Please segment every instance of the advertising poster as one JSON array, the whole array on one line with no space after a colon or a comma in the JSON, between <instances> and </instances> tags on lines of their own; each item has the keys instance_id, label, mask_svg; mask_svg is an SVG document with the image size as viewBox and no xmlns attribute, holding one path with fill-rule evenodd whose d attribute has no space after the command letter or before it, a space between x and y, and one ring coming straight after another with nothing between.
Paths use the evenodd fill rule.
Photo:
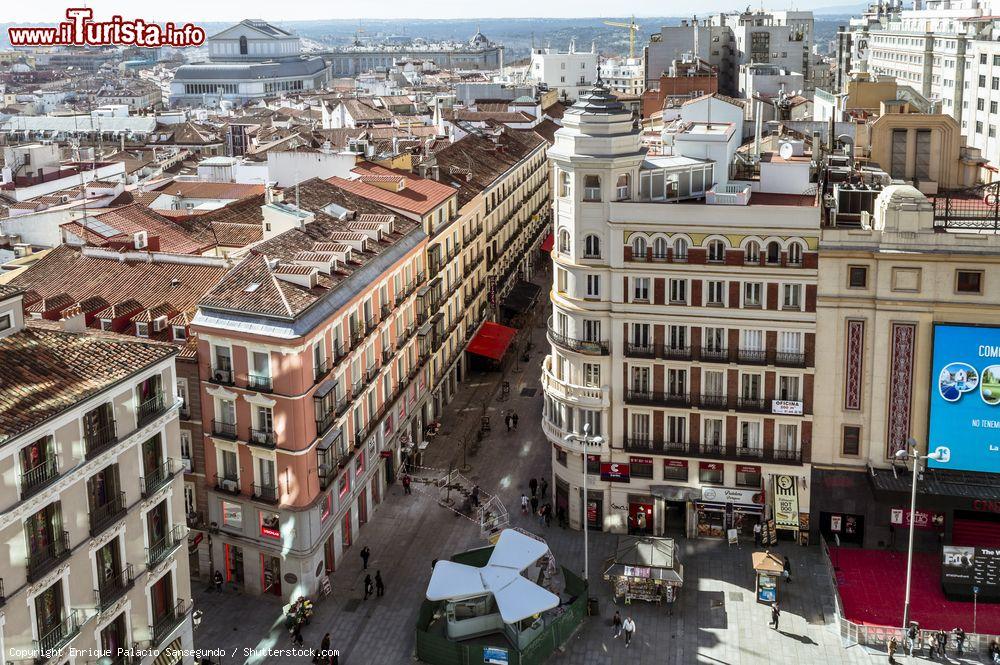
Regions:
<instances>
[{"instance_id":1,"label":"advertising poster","mask_svg":"<svg viewBox=\"0 0 1000 665\"><path fill-rule=\"evenodd\" d=\"M600 466L600 471L601 481L620 482L628 483L630 480L630 465L627 463L602 463Z\"/></svg>"},{"instance_id":2,"label":"advertising poster","mask_svg":"<svg viewBox=\"0 0 1000 665\"><path fill-rule=\"evenodd\" d=\"M1000 327L934 324L928 444L928 450L933 451L942 446L950 450L950 460L946 463L927 460L930 467L1000 473Z\"/></svg>"},{"instance_id":3,"label":"advertising poster","mask_svg":"<svg viewBox=\"0 0 1000 665\"><path fill-rule=\"evenodd\" d=\"M942 582L946 587L957 588L971 596L973 587L979 587L981 596L997 596L1000 592L1000 548L981 547L944 546L942 554Z\"/></svg>"}]
</instances>

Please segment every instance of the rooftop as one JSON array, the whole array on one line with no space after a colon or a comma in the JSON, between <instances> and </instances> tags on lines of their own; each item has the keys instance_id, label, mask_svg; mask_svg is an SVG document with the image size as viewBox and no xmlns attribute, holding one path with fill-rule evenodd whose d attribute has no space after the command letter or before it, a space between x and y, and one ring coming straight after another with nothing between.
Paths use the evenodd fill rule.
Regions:
<instances>
[{"instance_id":1,"label":"rooftop","mask_svg":"<svg viewBox=\"0 0 1000 665\"><path fill-rule=\"evenodd\" d=\"M334 176L328 182L362 197L394 209L417 215L425 215L446 202L457 192L454 188L431 179L418 177L407 171L386 168L372 163L362 162L351 171L358 177L349 180ZM370 183L380 179L381 175L400 179L401 185L397 191L391 191Z\"/></svg>"}]
</instances>

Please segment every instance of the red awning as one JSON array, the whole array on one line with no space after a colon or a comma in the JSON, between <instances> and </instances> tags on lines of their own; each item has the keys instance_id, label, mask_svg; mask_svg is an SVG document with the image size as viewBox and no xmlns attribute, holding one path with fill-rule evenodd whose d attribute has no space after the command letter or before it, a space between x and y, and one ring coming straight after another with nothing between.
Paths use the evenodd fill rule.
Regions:
<instances>
[{"instance_id":1,"label":"red awning","mask_svg":"<svg viewBox=\"0 0 1000 665\"><path fill-rule=\"evenodd\" d=\"M551 233L546 236L541 246L541 250L548 252L552 250L554 246L554 235Z\"/></svg>"},{"instance_id":2,"label":"red awning","mask_svg":"<svg viewBox=\"0 0 1000 665\"><path fill-rule=\"evenodd\" d=\"M517 332L515 329L492 322L485 322L470 342L467 348L468 352L500 361Z\"/></svg>"}]
</instances>

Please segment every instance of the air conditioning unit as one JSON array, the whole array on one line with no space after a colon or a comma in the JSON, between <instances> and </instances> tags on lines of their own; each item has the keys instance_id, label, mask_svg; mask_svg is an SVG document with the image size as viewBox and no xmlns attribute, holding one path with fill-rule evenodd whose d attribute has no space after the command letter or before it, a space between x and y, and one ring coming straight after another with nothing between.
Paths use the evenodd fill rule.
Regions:
<instances>
[{"instance_id":1,"label":"air conditioning unit","mask_svg":"<svg viewBox=\"0 0 1000 665\"><path fill-rule=\"evenodd\" d=\"M216 370L214 373L214 380L217 382L223 382L228 380L227 372L220 370Z\"/></svg>"},{"instance_id":2,"label":"air conditioning unit","mask_svg":"<svg viewBox=\"0 0 1000 665\"><path fill-rule=\"evenodd\" d=\"M237 485L236 480L224 479L221 484L223 489L227 491L235 493L237 490Z\"/></svg>"},{"instance_id":3,"label":"air conditioning unit","mask_svg":"<svg viewBox=\"0 0 1000 665\"><path fill-rule=\"evenodd\" d=\"M134 244L135 249L145 249L148 245L148 236L146 231L140 231L133 234L133 238Z\"/></svg>"}]
</instances>

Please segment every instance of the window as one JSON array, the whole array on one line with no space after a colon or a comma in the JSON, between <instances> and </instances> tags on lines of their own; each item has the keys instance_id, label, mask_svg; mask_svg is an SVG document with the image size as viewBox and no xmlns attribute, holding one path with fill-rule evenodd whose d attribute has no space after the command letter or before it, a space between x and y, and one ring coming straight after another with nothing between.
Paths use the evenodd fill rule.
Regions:
<instances>
[{"instance_id":1,"label":"window","mask_svg":"<svg viewBox=\"0 0 1000 665\"><path fill-rule=\"evenodd\" d=\"M783 302L782 309L791 310L801 310L801 284L785 284L783 287Z\"/></svg>"},{"instance_id":2,"label":"window","mask_svg":"<svg viewBox=\"0 0 1000 665\"><path fill-rule=\"evenodd\" d=\"M172 326L173 336L174 341L182 341L187 339L186 326ZM0 321L0 330L3 329L2 325L2 321Z\"/></svg>"},{"instance_id":3,"label":"window","mask_svg":"<svg viewBox=\"0 0 1000 665\"><path fill-rule=\"evenodd\" d=\"M979 75L978 80L978 86L981 88L985 88L986 84L986 76L984 75Z\"/></svg>"},{"instance_id":4,"label":"window","mask_svg":"<svg viewBox=\"0 0 1000 665\"><path fill-rule=\"evenodd\" d=\"M724 465L719 462L699 462L699 482L705 484L715 484L720 485L724 483Z\"/></svg>"},{"instance_id":5,"label":"window","mask_svg":"<svg viewBox=\"0 0 1000 665\"><path fill-rule=\"evenodd\" d=\"M248 41L246 36L239 36L239 55L248 55Z\"/></svg>"},{"instance_id":6,"label":"window","mask_svg":"<svg viewBox=\"0 0 1000 665\"><path fill-rule=\"evenodd\" d=\"M983 124L981 121L977 121L975 126L975 130L977 134L982 134L983 132Z\"/></svg>"},{"instance_id":7,"label":"window","mask_svg":"<svg viewBox=\"0 0 1000 665\"><path fill-rule=\"evenodd\" d=\"M136 332L136 336L146 338L148 337L148 323L135 323Z\"/></svg>"},{"instance_id":8,"label":"window","mask_svg":"<svg viewBox=\"0 0 1000 665\"><path fill-rule=\"evenodd\" d=\"M585 237L585 251L584 258L599 258L601 254L600 241L600 237L590 234Z\"/></svg>"},{"instance_id":9,"label":"window","mask_svg":"<svg viewBox=\"0 0 1000 665\"><path fill-rule=\"evenodd\" d=\"M992 77L991 78L991 89L994 90L1000 90L1000 77L994 77L996 76Z\"/></svg>"},{"instance_id":10,"label":"window","mask_svg":"<svg viewBox=\"0 0 1000 665\"><path fill-rule=\"evenodd\" d=\"M982 98L978 98L977 101L977 111L981 111L985 110L985 100Z\"/></svg>"},{"instance_id":11,"label":"window","mask_svg":"<svg viewBox=\"0 0 1000 665\"><path fill-rule=\"evenodd\" d=\"M685 482L688 480L688 460L664 459L663 468L663 476L664 480L675 480Z\"/></svg>"},{"instance_id":12,"label":"window","mask_svg":"<svg viewBox=\"0 0 1000 665\"><path fill-rule=\"evenodd\" d=\"M760 244L754 240L747 243L745 250L745 263L750 264L755 264L759 263L760 257Z\"/></svg>"},{"instance_id":13,"label":"window","mask_svg":"<svg viewBox=\"0 0 1000 665\"><path fill-rule=\"evenodd\" d=\"M559 251L562 253L570 253L570 236L569 231L565 229L561 229L559 232Z\"/></svg>"},{"instance_id":14,"label":"window","mask_svg":"<svg viewBox=\"0 0 1000 665\"><path fill-rule=\"evenodd\" d=\"M601 460L600 455L592 455L588 454L586 457L586 471L588 475L600 475L600 468Z\"/></svg>"},{"instance_id":15,"label":"window","mask_svg":"<svg viewBox=\"0 0 1000 665\"><path fill-rule=\"evenodd\" d=\"M791 265L801 265L803 261L803 255L802 244L793 241L788 248L788 263Z\"/></svg>"},{"instance_id":16,"label":"window","mask_svg":"<svg viewBox=\"0 0 1000 665\"><path fill-rule=\"evenodd\" d=\"M666 419L665 440L670 443L686 443L687 439L686 417L682 416L668 416Z\"/></svg>"},{"instance_id":17,"label":"window","mask_svg":"<svg viewBox=\"0 0 1000 665\"><path fill-rule=\"evenodd\" d=\"M713 240L709 242L708 249L708 261L713 262L723 262L725 258L725 243L720 240Z\"/></svg>"},{"instance_id":18,"label":"window","mask_svg":"<svg viewBox=\"0 0 1000 665\"><path fill-rule=\"evenodd\" d=\"M6 330L12 328L12 317L10 313L0 316L0 331Z\"/></svg>"},{"instance_id":19,"label":"window","mask_svg":"<svg viewBox=\"0 0 1000 665\"><path fill-rule=\"evenodd\" d=\"M630 178L629 174L620 174L616 184L616 199L620 201L629 199L630 194Z\"/></svg>"},{"instance_id":20,"label":"window","mask_svg":"<svg viewBox=\"0 0 1000 665\"><path fill-rule=\"evenodd\" d=\"M849 266L849 271L848 288L858 288L862 289L867 288L867 284L868 266Z\"/></svg>"},{"instance_id":21,"label":"window","mask_svg":"<svg viewBox=\"0 0 1000 665\"><path fill-rule=\"evenodd\" d=\"M761 447L761 440L760 436L761 428L761 423L754 421L744 421L740 423L740 447L749 450L759 450Z\"/></svg>"},{"instance_id":22,"label":"window","mask_svg":"<svg viewBox=\"0 0 1000 665\"><path fill-rule=\"evenodd\" d=\"M686 303L686 295L687 279L672 279L670 281L670 302L675 303Z\"/></svg>"},{"instance_id":23,"label":"window","mask_svg":"<svg viewBox=\"0 0 1000 665\"><path fill-rule=\"evenodd\" d=\"M581 433L585 425L589 425L590 429L590 436L602 436L602 423L601 412L596 410L580 409L581 429Z\"/></svg>"},{"instance_id":24,"label":"window","mask_svg":"<svg viewBox=\"0 0 1000 665\"><path fill-rule=\"evenodd\" d=\"M601 199L601 188L600 177L597 175L586 175L584 179L584 201L591 202L599 202Z\"/></svg>"},{"instance_id":25,"label":"window","mask_svg":"<svg viewBox=\"0 0 1000 665\"><path fill-rule=\"evenodd\" d=\"M736 470L736 487L760 488L762 480L761 470L759 466L745 465L737 465Z\"/></svg>"},{"instance_id":26,"label":"window","mask_svg":"<svg viewBox=\"0 0 1000 665\"><path fill-rule=\"evenodd\" d=\"M789 401L799 401L800 395L800 377L796 376L779 376L778 399Z\"/></svg>"},{"instance_id":27,"label":"window","mask_svg":"<svg viewBox=\"0 0 1000 665\"><path fill-rule=\"evenodd\" d=\"M593 363L583 363L583 385L590 387L601 387L601 380L600 365Z\"/></svg>"},{"instance_id":28,"label":"window","mask_svg":"<svg viewBox=\"0 0 1000 665\"><path fill-rule=\"evenodd\" d=\"M592 274L587 274L587 282L586 297L600 297L600 275Z\"/></svg>"},{"instance_id":29,"label":"window","mask_svg":"<svg viewBox=\"0 0 1000 665\"><path fill-rule=\"evenodd\" d=\"M854 456L860 454L860 438L861 428L857 426L844 426L843 430L842 453L844 455Z\"/></svg>"},{"instance_id":30,"label":"window","mask_svg":"<svg viewBox=\"0 0 1000 665\"><path fill-rule=\"evenodd\" d=\"M632 414L631 419L630 439L634 442L648 446L650 439L650 414Z\"/></svg>"},{"instance_id":31,"label":"window","mask_svg":"<svg viewBox=\"0 0 1000 665\"><path fill-rule=\"evenodd\" d=\"M707 284L707 304L711 306L724 306L725 302L725 281L709 281Z\"/></svg>"},{"instance_id":32,"label":"window","mask_svg":"<svg viewBox=\"0 0 1000 665\"><path fill-rule=\"evenodd\" d=\"M571 194L571 174L566 171L559 171L559 197L569 197Z\"/></svg>"},{"instance_id":33,"label":"window","mask_svg":"<svg viewBox=\"0 0 1000 665\"><path fill-rule=\"evenodd\" d=\"M763 285L760 283L749 283L744 283L743 294L743 307L747 308L760 307L761 305L761 294Z\"/></svg>"},{"instance_id":34,"label":"window","mask_svg":"<svg viewBox=\"0 0 1000 665\"><path fill-rule=\"evenodd\" d=\"M592 342L601 342L601 332L600 321L587 319L583 321L584 340Z\"/></svg>"},{"instance_id":35,"label":"window","mask_svg":"<svg viewBox=\"0 0 1000 665\"><path fill-rule=\"evenodd\" d=\"M646 258L647 248L647 242L642 236L638 236L632 239L632 255L635 260L643 260Z\"/></svg>"},{"instance_id":36,"label":"window","mask_svg":"<svg viewBox=\"0 0 1000 665\"><path fill-rule=\"evenodd\" d=\"M770 264L776 264L780 262L780 246L778 242L772 241L767 244L767 252L766 261Z\"/></svg>"},{"instance_id":37,"label":"window","mask_svg":"<svg viewBox=\"0 0 1000 665\"><path fill-rule=\"evenodd\" d=\"M653 458L649 457L630 457L630 477L653 479Z\"/></svg>"},{"instance_id":38,"label":"window","mask_svg":"<svg viewBox=\"0 0 1000 665\"><path fill-rule=\"evenodd\" d=\"M687 260L689 243L685 238L676 238L673 243L673 260L682 262Z\"/></svg>"},{"instance_id":39,"label":"window","mask_svg":"<svg viewBox=\"0 0 1000 665\"><path fill-rule=\"evenodd\" d=\"M556 461L560 464L565 467L567 464L567 454L565 450L557 446L554 446L556 454Z\"/></svg>"},{"instance_id":40,"label":"window","mask_svg":"<svg viewBox=\"0 0 1000 665\"><path fill-rule=\"evenodd\" d=\"M649 301L649 292L650 278L646 277L638 277L633 279L634 286L633 293L633 301Z\"/></svg>"},{"instance_id":41,"label":"window","mask_svg":"<svg viewBox=\"0 0 1000 665\"><path fill-rule=\"evenodd\" d=\"M706 447L715 449L720 448L723 444L723 433L724 429L723 420L719 418L705 418L703 422L704 438L703 443Z\"/></svg>"},{"instance_id":42,"label":"window","mask_svg":"<svg viewBox=\"0 0 1000 665\"><path fill-rule=\"evenodd\" d=\"M667 249L667 242L663 237L654 238L652 257L654 259L666 259L668 254Z\"/></svg>"},{"instance_id":43,"label":"window","mask_svg":"<svg viewBox=\"0 0 1000 665\"><path fill-rule=\"evenodd\" d=\"M761 392L761 386L762 382L760 374L747 373L741 375L740 386L741 384L740 395L741 399L749 401L754 401L760 398Z\"/></svg>"},{"instance_id":44,"label":"window","mask_svg":"<svg viewBox=\"0 0 1000 665\"><path fill-rule=\"evenodd\" d=\"M958 293L971 294L982 294L983 271L956 270L956 290Z\"/></svg>"},{"instance_id":45,"label":"window","mask_svg":"<svg viewBox=\"0 0 1000 665\"><path fill-rule=\"evenodd\" d=\"M798 450L798 446L797 425L793 424L778 424L776 432L775 451L794 451Z\"/></svg>"}]
</instances>

